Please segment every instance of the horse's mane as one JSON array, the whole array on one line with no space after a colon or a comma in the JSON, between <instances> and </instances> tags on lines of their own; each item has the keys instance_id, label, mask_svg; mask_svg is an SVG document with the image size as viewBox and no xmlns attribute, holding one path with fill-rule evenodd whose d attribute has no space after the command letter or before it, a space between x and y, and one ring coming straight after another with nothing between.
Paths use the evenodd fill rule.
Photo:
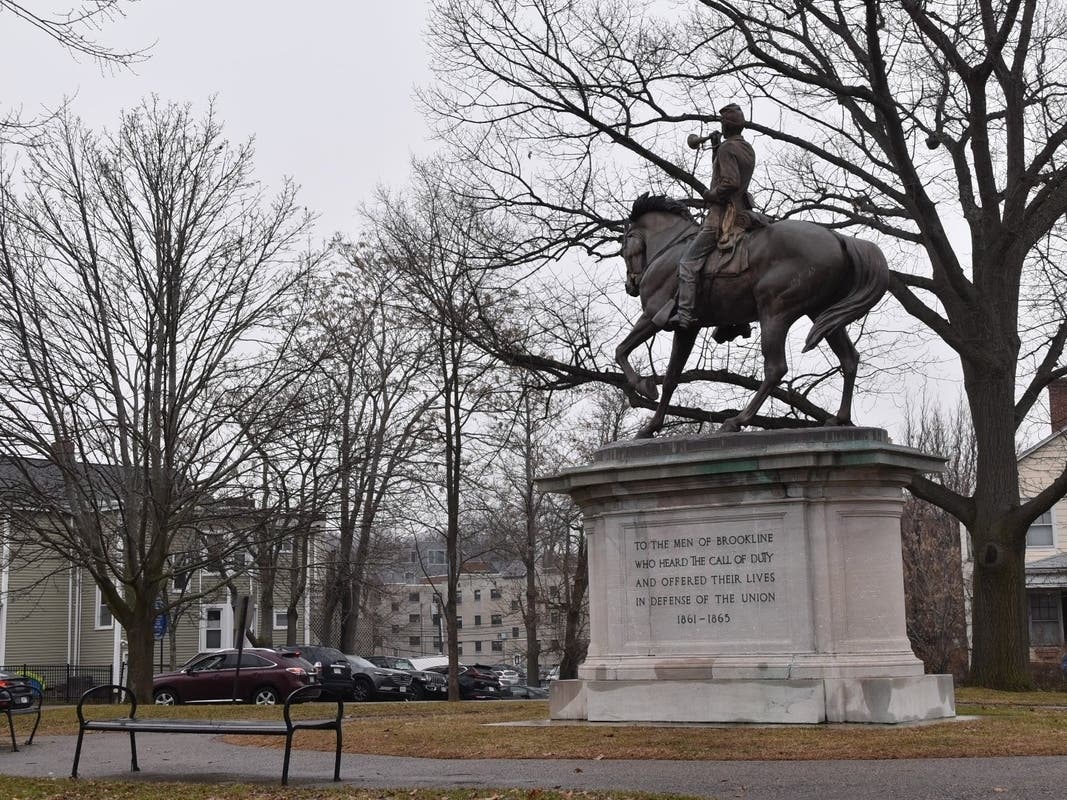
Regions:
<instances>
[{"instance_id":1,"label":"horse's mane","mask_svg":"<svg viewBox=\"0 0 1067 800\"><path fill-rule=\"evenodd\" d=\"M630 222L634 222L644 214L651 212L664 212L676 215L690 221L695 221L689 208L684 202L662 195L650 195L646 192L635 200L629 218Z\"/></svg>"}]
</instances>

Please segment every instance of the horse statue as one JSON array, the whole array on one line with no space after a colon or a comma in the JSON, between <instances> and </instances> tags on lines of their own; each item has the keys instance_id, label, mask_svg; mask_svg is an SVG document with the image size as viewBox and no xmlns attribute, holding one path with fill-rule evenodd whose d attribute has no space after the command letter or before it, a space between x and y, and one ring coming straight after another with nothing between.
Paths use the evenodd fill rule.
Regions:
<instances>
[{"instance_id":1,"label":"horse statue","mask_svg":"<svg viewBox=\"0 0 1067 800\"><path fill-rule=\"evenodd\" d=\"M698 290L695 311L699 326L673 333L672 351L660 394L652 377L641 377L629 362L631 352L662 329L663 307L674 302L678 264L699 228L687 206L677 200L645 193L635 201L623 236L622 252L626 265L626 292L641 299L642 313L627 336L616 348L616 358L631 388L658 404L651 420L638 432L638 438L649 438L662 428L667 407L701 327L719 326L721 342L749 324L759 322L764 369L763 382L744 410L722 423L721 431L737 431L750 423L771 391L778 386L788 370L784 346L790 326L804 315L814 322L803 349L805 353L824 339L840 361L844 384L839 411L825 422L829 425L851 425L851 404L859 357L846 331L846 325L863 317L882 297L889 283L889 269L883 252L870 241L839 234L818 224L794 220L775 221L746 233L747 268L734 274L704 275Z\"/></svg>"}]
</instances>

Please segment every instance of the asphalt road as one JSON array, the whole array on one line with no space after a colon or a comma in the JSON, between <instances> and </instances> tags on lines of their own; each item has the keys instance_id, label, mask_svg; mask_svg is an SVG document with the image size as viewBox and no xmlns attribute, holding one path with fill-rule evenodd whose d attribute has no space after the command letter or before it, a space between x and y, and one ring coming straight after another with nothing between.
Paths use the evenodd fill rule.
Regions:
<instances>
[{"instance_id":1,"label":"asphalt road","mask_svg":"<svg viewBox=\"0 0 1067 800\"><path fill-rule=\"evenodd\" d=\"M382 756L344 755L341 773L345 784L373 788L453 788L468 787L507 788L613 789L676 793L711 798L755 800L971 800L975 798L1067 798L1067 757L1049 757L859 761L752 761L730 762L530 760L445 760ZM86 735L79 772L82 778L152 781L173 780L278 783L281 774L282 750L231 745L211 736L138 734L140 773L129 773L129 741L124 734L99 733ZM72 762L76 736L43 737L18 753L0 750L0 773L11 775L68 777ZM294 750L289 781L295 786L331 785L332 753Z\"/></svg>"}]
</instances>

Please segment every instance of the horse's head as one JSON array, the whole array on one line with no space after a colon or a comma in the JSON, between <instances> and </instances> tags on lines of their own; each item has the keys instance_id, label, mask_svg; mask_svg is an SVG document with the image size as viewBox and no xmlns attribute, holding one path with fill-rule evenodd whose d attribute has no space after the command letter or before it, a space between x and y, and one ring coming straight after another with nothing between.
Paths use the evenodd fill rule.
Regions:
<instances>
[{"instance_id":1,"label":"horse's head","mask_svg":"<svg viewBox=\"0 0 1067 800\"><path fill-rule=\"evenodd\" d=\"M640 281L645 268L646 245L643 231L629 222L624 229L621 251L626 267L626 274L625 287L627 294L635 297L639 295Z\"/></svg>"},{"instance_id":2,"label":"horse's head","mask_svg":"<svg viewBox=\"0 0 1067 800\"><path fill-rule=\"evenodd\" d=\"M696 225L688 208L684 203L659 195L650 196L647 191L635 201L624 229L621 252L626 264L626 292L632 296L639 296L641 279L647 266L667 249L681 243L690 228L695 231ZM647 251L652 248L652 260Z\"/></svg>"}]
</instances>

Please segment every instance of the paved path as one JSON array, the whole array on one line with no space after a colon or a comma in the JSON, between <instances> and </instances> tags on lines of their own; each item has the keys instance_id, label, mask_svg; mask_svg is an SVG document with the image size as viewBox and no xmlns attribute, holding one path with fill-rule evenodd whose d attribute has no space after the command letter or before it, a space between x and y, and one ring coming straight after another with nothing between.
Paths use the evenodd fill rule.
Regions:
<instances>
[{"instance_id":1,"label":"paved path","mask_svg":"<svg viewBox=\"0 0 1067 800\"><path fill-rule=\"evenodd\" d=\"M751 800L963 800L991 798L1021 800L1067 797L1067 757L1047 757L862 761L738 762L528 760L445 760L382 756L344 755L341 774L346 784L363 787L432 788L495 787L632 790L677 793L711 798ZM129 741L123 734L87 734L79 773L85 778L145 780L237 781L253 783L276 783L280 780L282 750L231 745L211 736L137 735L141 773L129 773ZM45 736L17 754L0 750L0 774L66 777L70 772L76 736ZM293 753L289 782L295 786L330 785L333 754L298 750Z\"/></svg>"}]
</instances>

